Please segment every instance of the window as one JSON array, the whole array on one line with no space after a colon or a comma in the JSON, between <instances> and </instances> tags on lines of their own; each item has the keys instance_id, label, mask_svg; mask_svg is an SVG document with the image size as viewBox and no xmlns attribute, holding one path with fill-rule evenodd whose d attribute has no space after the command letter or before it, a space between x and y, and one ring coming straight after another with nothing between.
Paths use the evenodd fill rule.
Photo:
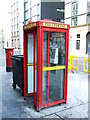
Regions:
<instances>
[{"instance_id":1,"label":"window","mask_svg":"<svg viewBox=\"0 0 90 120\"><path fill-rule=\"evenodd\" d=\"M19 25L17 23L17 32L19 29Z\"/></svg>"},{"instance_id":2,"label":"window","mask_svg":"<svg viewBox=\"0 0 90 120\"><path fill-rule=\"evenodd\" d=\"M16 32L14 32L14 36L16 36Z\"/></svg>"},{"instance_id":3,"label":"window","mask_svg":"<svg viewBox=\"0 0 90 120\"><path fill-rule=\"evenodd\" d=\"M80 40L76 40L76 50L80 50Z\"/></svg>"},{"instance_id":4,"label":"window","mask_svg":"<svg viewBox=\"0 0 90 120\"><path fill-rule=\"evenodd\" d=\"M30 9L32 6L32 0L30 0Z\"/></svg>"},{"instance_id":5,"label":"window","mask_svg":"<svg viewBox=\"0 0 90 120\"><path fill-rule=\"evenodd\" d=\"M17 17L17 24L18 22L18 15Z\"/></svg>"},{"instance_id":6,"label":"window","mask_svg":"<svg viewBox=\"0 0 90 120\"><path fill-rule=\"evenodd\" d=\"M17 31L17 36L19 36L19 31Z\"/></svg>"},{"instance_id":7,"label":"window","mask_svg":"<svg viewBox=\"0 0 90 120\"><path fill-rule=\"evenodd\" d=\"M90 22L90 15L88 15L88 25Z\"/></svg>"},{"instance_id":8,"label":"window","mask_svg":"<svg viewBox=\"0 0 90 120\"><path fill-rule=\"evenodd\" d=\"M8 40L7 42L7 47L9 47Z\"/></svg>"},{"instance_id":9,"label":"window","mask_svg":"<svg viewBox=\"0 0 90 120\"><path fill-rule=\"evenodd\" d=\"M12 18L11 23L13 26L13 20Z\"/></svg>"},{"instance_id":10,"label":"window","mask_svg":"<svg viewBox=\"0 0 90 120\"><path fill-rule=\"evenodd\" d=\"M77 17L73 18L72 19L72 26L76 26L77 24Z\"/></svg>"},{"instance_id":11,"label":"window","mask_svg":"<svg viewBox=\"0 0 90 120\"><path fill-rule=\"evenodd\" d=\"M40 15L37 15L37 20L40 20Z\"/></svg>"},{"instance_id":12,"label":"window","mask_svg":"<svg viewBox=\"0 0 90 120\"><path fill-rule=\"evenodd\" d=\"M35 7L32 7L32 16L38 15L37 14L37 6L33 6Z\"/></svg>"},{"instance_id":13,"label":"window","mask_svg":"<svg viewBox=\"0 0 90 120\"><path fill-rule=\"evenodd\" d=\"M77 21L78 9L78 2L73 2L72 5L72 26L76 26L77 25Z\"/></svg>"},{"instance_id":14,"label":"window","mask_svg":"<svg viewBox=\"0 0 90 120\"><path fill-rule=\"evenodd\" d=\"M28 12L29 11L25 12L25 19L29 18L28 17Z\"/></svg>"},{"instance_id":15,"label":"window","mask_svg":"<svg viewBox=\"0 0 90 120\"><path fill-rule=\"evenodd\" d=\"M11 36L13 37L13 32L11 32Z\"/></svg>"},{"instance_id":16,"label":"window","mask_svg":"<svg viewBox=\"0 0 90 120\"><path fill-rule=\"evenodd\" d=\"M87 22L89 25L90 21L90 0L88 0L87 11Z\"/></svg>"},{"instance_id":17,"label":"window","mask_svg":"<svg viewBox=\"0 0 90 120\"><path fill-rule=\"evenodd\" d=\"M30 7L30 19L32 16L32 9Z\"/></svg>"},{"instance_id":18,"label":"window","mask_svg":"<svg viewBox=\"0 0 90 120\"><path fill-rule=\"evenodd\" d=\"M11 30L13 33L13 27L12 25Z\"/></svg>"},{"instance_id":19,"label":"window","mask_svg":"<svg viewBox=\"0 0 90 120\"><path fill-rule=\"evenodd\" d=\"M40 14L40 4L37 4L37 14Z\"/></svg>"},{"instance_id":20,"label":"window","mask_svg":"<svg viewBox=\"0 0 90 120\"><path fill-rule=\"evenodd\" d=\"M25 4L24 8L26 12L27 11L29 6L28 7L28 2L25 2L24 6Z\"/></svg>"},{"instance_id":21,"label":"window","mask_svg":"<svg viewBox=\"0 0 90 120\"><path fill-rule=\"evenodd\" d=\"M17 47L19 50L19 39L17 39Z\"/></svg>"},{"instance_id":22,"label":"window","mask_svg":"<svg viewBox=\"0 0 90 120\"><path fill-rule=\"evenodd\" d=\"M14 19L14 25L15 23L15 17Z\"/></svg>"},{"instance_id":23,"label":"window","mask_svg":"<svg viewBox=\"0 0 90 120\"><path fill-rule=\"evenodd\" d=\"M13 38L12 41L12 48L14 46L13 43Z\"/></svg>"},{"instance_id":24,"label":"window","mask_svg":"<svg viewBox=\"0 0 90 120\"><path fill-rule=\"evenodd\" d=\"M18 11L18 0L16 3L16 8Z\"/></svg>"},{"instance_id":25,"label":"window","mask_svg":"<svg viewBox=\"0 0 90 120\"><path fill-rule=\"evenodd\" d=\"M16 38L15 40L15 50L16 48Z\"/></svg>"},{"instance_id":26,"label":"window","mask_svg":"<svg viewBox=\"0 0 90 120\"><path fill-rule=\"evenodd\" d=\"M73 2L72 5L72 16L77 16L78 12L78 2Z\"/></svg>"},{"instance_id":27,"label":"window","mask_svg":"<svg viewBox=\"0 0 90 120\"><path fill-rule=\"evenodd\" d=\"M25 21L25 25L29 24L28 23L28 19L26 20Z\"/></svg>"},{"instance_id":28,"label":"window","mask_svg":"<svg viewBox=\"0 0 90 120\"><path fill-rule=\"evenodd\" d=\"M77 34L77 38L80 38L80 34Z\"/></svg>"}]
</instances>

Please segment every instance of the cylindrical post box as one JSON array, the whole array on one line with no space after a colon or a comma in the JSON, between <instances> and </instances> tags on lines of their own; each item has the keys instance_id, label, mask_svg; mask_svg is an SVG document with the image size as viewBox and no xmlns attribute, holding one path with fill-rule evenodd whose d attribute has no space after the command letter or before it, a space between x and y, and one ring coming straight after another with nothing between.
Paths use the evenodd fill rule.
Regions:
<instances>
[{"instance_id":1,"label":"cylindrical post box","mask_svg":"<svg viewBox=\"0 0 90 120\"><path fill-rule=\"evenodd\" d=\"M6 72L11 72L12 70L12 62L11 57L13 54L14 48L7 47L9 48L5 48L6 54Z\"/></svg>"}]
</instances>

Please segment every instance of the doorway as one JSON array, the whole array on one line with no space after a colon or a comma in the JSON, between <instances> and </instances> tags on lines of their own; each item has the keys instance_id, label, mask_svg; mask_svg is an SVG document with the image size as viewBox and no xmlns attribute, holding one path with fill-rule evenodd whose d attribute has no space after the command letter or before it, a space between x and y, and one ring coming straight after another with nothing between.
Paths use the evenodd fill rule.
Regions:
<instances>
[{"instance_id":1,"label":"doorway","mask_svg":"<svg viewBox=\"0 0 90 120\"><path fill-rule=\"evenodd\" d=\"M90 40L90 32L88 32L86 36L86 54L88 54L88 48ZM89 52L89 54L90 54L90 53Z\"/></svg>"},{"instance_id":2,"label":"doorway","mask_svg":"<svg viewBox=\"0 0 90 120\"><path fill-rule=\"evenodd\" d=\"M48 32L44 31L43 34L43 86L42 84L43 90L43 105L53 103L57 101L64 100L64 83L65 75L64 77L65 73L65 41L66 37L65 33L61 32Z\"/></svg>"}]
</instances>

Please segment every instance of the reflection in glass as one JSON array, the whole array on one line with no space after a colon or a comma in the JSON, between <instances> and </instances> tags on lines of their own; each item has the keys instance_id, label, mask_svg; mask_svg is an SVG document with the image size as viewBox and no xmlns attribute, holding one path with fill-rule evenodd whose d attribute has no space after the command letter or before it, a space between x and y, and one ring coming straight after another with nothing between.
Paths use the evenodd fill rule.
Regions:
<instances>
[{"instance_id":1,"label":"reflection in glass","mask_svg":"<svg viewBox=\"0 0 90 120\"><path fill-rule=\"evenodd\" d=\"M37 104L37 70L36 68L35 71L35 104ZM35 67L37 68L37 33L35 36Z\"/></svg>"},{"instance_id":2,"label":"reflection in glass","mask_svg":"<svg viewBox=\"0 0 90 120\"><path fill-rule=\"evenodd\" d=\"M43 35L43 66L46 67L47 67L48 61L48 32L44 32ZM43 72L43 102L46 102L47 98L47 72Z\"/></svg>"},{"instance_id":3,"label":"reflection in glass","mask_svg":"<svg viewBox=\"0 0 90 120\"><path fill-rule=\"evenodd\" d=\"M32 64L33 62L33 56L34 58L33 54L34 50L34 45L33 41L34 37L33 39L33 34L28 34L28 64ZM34 66L28 66L28 93L33 93L33 69L34 71L33 67Z\"/></svg>"},{"instance_id":4,"label":"reflection in glass","mask_svg":"<svg viewBox=\"0 0 90 120\"><path fill-rule=\"evenodd\" d=\"M49 62L50 60L50 66L54 66L65 65L65 33L52 33L54 32L50 33L50 55L49 60L50 58Z\"/></svg>"},{"instance_id":5,"label":"reflection in glass","mask_svg":"<svg viewBox=\"0 0 90 120\"><path fill-rule=\"evenodd\" d=\"M54 71L49 71L49 102L52 102L64 99L64 70L58 70Z\"/></svg>"},{"instance_id":6,"label":"reflection in glass","mask_svg":"<svg viewBox=\"0 0 90 120\"><path fill-rule=\"evenodd\" d=\"M50 32L50 38L48 41L48 32L43 32L43 67L50 67L61 66L65 66L65 33L57 32ZM64 99L64 80L65 70L59 70L55 69L57 70L45 71L43 71L43 103L48 102L53 102ZM48 52L49 54L49 66L48 63ZM49 43L49 47L48 49L48 45ZM49 78L49 82L48 80ZM48 86L49 84L49 88ZM49 92L49 96L48 94Z\"/></svg>"},{"instance_id":7,"label":"reflection in glass","mask_svg":"<svg viewBox=\"0 0 90 120\"><path fill-rule=\"evenodd\" d=\"M43 35L43 66L47 66L48 58L48 32L44 32Z\"/></svg>"}]
</instances>

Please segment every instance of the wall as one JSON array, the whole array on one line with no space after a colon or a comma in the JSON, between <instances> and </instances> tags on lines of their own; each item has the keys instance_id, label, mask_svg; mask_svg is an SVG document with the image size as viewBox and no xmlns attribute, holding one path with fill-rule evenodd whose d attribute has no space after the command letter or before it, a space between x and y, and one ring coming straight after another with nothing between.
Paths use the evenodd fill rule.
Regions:
<instances>
[{"instance_id":1,"label":"wall","mask_svg":"<svg viewBox=\"0 0 90 120\"><path fill-rule=\"evenodd\" d=\"M70 34L72 37L72 50L71 54L76 55L80 57L85 55L86 53L86 35L88 32L88 26L85 26L81 27L75 27L70 29ZM76 40L80 40L80 50L76 50ZM77 38L77 34L80 34L80 38Z\"/></svg>"},{"instance_id":2,"label":"wall","mask_svg":"<svg viewBox=\"0 0 90 120\"><path fill-rule=\"evenodd\" d=\"M79 25L86 24L87 18L87 0L78 0L78 20L77 25ZM72 10L72 5L71 0L65 0L65 23L70 24L71 26L71 22L72 12L71 14Z\"/></svg>"},{"instance_id":3,"label":"wall","mask_svg":"<svg viewBox=\"0 0 90 120\"><path fill-rule=\"evenodd\" d=\"M83 0L82 2L82 0L78 0L78 15L81 15L79 16L78 17L78 25L81 25L86 24L87 16L86 12L87 14L87 0Z\"/></svg>"},{"instance_id":4,"label":"wall","mask_svg":"<svg viewBox=\"0 0 90 120\"><path fill-rule=\"evenodd\" d=\"M86 35L88 31L89 27L88 29L88 26L85 26L79 27L79 25L85 25L87 22L87 0L78 0L78 17L77 15L78 19L77 26L72 27L70 29L70 36L72 36L72 43L70 47L71 47L71 54L76 55L80 57L80 56L84 56L86 52ZM71 27L71 25L72 15L71 11L72 13L72 3L71 1L73 0L65 0L65 22L66 24L70 24ZM79 40L80 40L80 50L76 50L76 40ZM80 39L79 38L77 39L77 34L80 34Z\"/></svg>"}]
</instances>

